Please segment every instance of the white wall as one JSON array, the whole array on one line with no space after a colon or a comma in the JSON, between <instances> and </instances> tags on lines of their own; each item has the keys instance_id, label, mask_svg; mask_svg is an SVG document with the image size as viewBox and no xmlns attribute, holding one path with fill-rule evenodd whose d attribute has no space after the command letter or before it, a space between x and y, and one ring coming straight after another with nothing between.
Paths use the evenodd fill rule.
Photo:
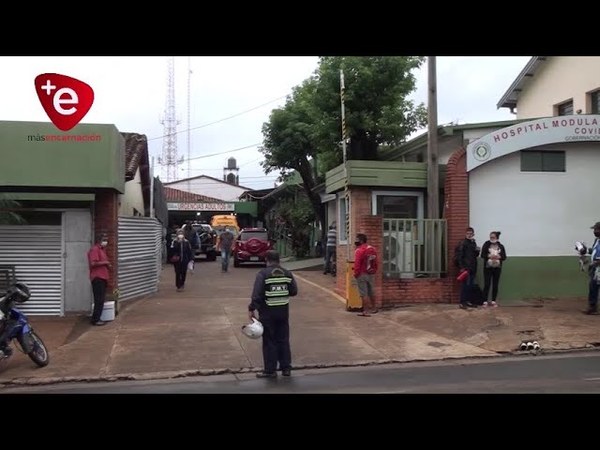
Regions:
<instances>
[{"instance_id":1,"label":"white wall","mask_svg":"<svg viewBox=\"0 0 600 450\"><path fill-rule=\"evenodd\" d=\"M530 80L518 97L517 110L518 119L554 116L554 105L572 99L574 104L574 112L580 108L584 114L590 114L586 93L600 88L600 57L586 57L565 56L561 57L550 57L540 65L536 73Z\"/></svg>"},{"instance_id":2,"label":"white wall","mask_svg":"<svg viewBox=\"0 0 600 450\"><path fill-rule=\"evenodd\" d=\"M477 139L487 134L499 129L499 127L493 127L491 128L485 128L468 130L464 130L462 136L454 136L449 139L441 139L438 145L438 163L443 165L447 164L450 158L454 152L464 145L466 146L470 141ZM426 156L427 153L427 147L424 145L423 151Z\"/></svg>"},{"instance_id":3,"label":"white wall","mask_svg":"<svg viewBox=\"0 0 600 450\"><path fill-rule=\"evenodd\" d=\"M566 151L566 173L544 173L520 172L520 152L513 153L478 167L469 173L470 223L476 233L476 239L479 245L488 239L490 231L498 230L502 232L500 240L505 244L508 256L575 256L574 241L583 240L589 245L593 240L593 234L590 228L596 221L600 221L600 200L594 180L600 165L600 144L556 144L544 148Z\"/></svg>"},{"instance_id":4,"label":"white wall","mask_svg":"<svg viewBox=\"0 0 600 450\"><path fill-rule=\"evenodd\" d=\"M119 215L126 216L134 216L133 208L137 209L144 216L144 206L142 190L140 170L138 169L134 178L134 179L125 183L125 193L120 195L120 200Z\"/></svg>"},{"instance_id":5,"label":"white wall","mask_svg":"<svg viewBox=\"0 0 600 450\"><path fill-rule=\"evenodd\" d=\"M452 154L459 148L463 145L463 139L459 136L454 136L447 140L440 139L438 142L438 163L443 165L447 164ZM424 153L425 157L424 160L426 163L427 149L427 145L424 148Z\"/></svg>"},{"instance_id":6,"label":"white wall","mask_svg":"<svg viewBox=\"0 0 600 450\"><path fill-rule=\"evenodd\" d=\"M176 189L197 194L219 199L228 202L239 201L239 196L248 189L237 186L230 185L226 183L213 180L213 179L201 177L191 180L186 180L168 184L167 186Z\"/></svg>"}]
</instances>

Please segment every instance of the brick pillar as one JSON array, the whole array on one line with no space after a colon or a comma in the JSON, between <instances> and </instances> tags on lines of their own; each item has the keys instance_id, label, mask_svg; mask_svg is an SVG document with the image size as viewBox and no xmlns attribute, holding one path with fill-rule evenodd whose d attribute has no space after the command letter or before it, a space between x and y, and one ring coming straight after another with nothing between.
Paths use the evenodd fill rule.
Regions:
<instances>
[{"instance_id":1,"label":"brick pillar","mask_svg":"<svg viewBox=\"0 0 600 450\"><path fill-rule=\"evenodd\" d=\"M337 268L336 281L336 285L335 292L345 298L347 298L346 287L346 266L348 258L347 257L347 245L343 244L344 245L338 245L336 249L336 264ZM339 225L338 226L338 235L339 233Z\"/></svg>"},{"instance_id":2,"label":"brick pillar","mask_svg":"<svg viewBox=\"0 0 600 450\"><path fill-rule=\"evenodd\" d=\"M381 308L383 303L383 264L382 260L383 244L383 216L377 216L369 215L360 217L358 223L358 228L356 233L363 233L367 235L368 243L377 249L379 260L378 259L379 269L375 276L375 303L377 308Z\"/></svg>"},{"instance_id":3,"label":"brick pillar","mask_svg":"<svg viewBox=\"0 0 600 450\"><path fill-rule=\"evenodd\" d=\"M372 217L371 194L371 189L359 187L350 187L351 205L350 217L351 225L351 233L348 237L348 245L337 245L337 267L336 286L335 291L340 295L346 298L348 294L346 290L346 273L347 261L354 261L354 240L357 233L361 232L362 220L364 218ZM377 233L372 233L366 232L370 240L376 234L381 241L382 237L382 222ZM346 225L343 223L338 223L338 236L341 228ZM378 302L381 297L381 291L378 296ZM348 246L350 246L350 255L348 252ZM339 218L339 211L335 216Z\"/></svg>"},{"instance_id":4,"label":"brick pillar","mask_svg":"<svg viewBox=\"0 0 600 450\"><path fill-rule=\"evenodd\" d=\"M107 301L112 298L112 293L114 289L118 289L118 256L117 252L118 244L118 210L119 208L117 191L110 189L104 189L97 191L95 196L94 217L94 238L99 233L107 233L109 244L106 250L108 258L112 265L112 268L108 270L110 278L108 282L107 293Z\"/></svg>"},{"instance_id":5,"label":"brick pillar","mask_svg":"<svg viewBox=\"0 0 600 450\"><path fill-rule=\"evenodd\" d=\"M455 280L459 270L454 266L453 260L454 250L459 241L464 238L466 228L469 226L469 196L468 175L466 169L466 152L464 148L460 148L453 153L448 161L445 188L444 218L447 220L448 234L448 260L449 296L451 302L458 302L460 293L460 284Z\"/></svg>"}]
</instances>

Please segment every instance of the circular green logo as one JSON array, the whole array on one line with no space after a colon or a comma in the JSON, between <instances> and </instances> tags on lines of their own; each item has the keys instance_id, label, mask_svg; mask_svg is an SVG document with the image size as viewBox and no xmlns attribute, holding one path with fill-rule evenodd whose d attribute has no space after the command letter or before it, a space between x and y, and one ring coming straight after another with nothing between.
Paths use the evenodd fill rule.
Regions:
<instances>
[{"instance_id":1,"label":"circular green logo","mask_svg":"<svg viewBox=\"0 0 600 450\"><path fill-rule=\"evenodd\" d=\"M479 161L484 161L488 159L491 155L491 150L488 144L486 143L480 143L474 148L473 153L474 158Z\"/></svg>"}]
</instances>

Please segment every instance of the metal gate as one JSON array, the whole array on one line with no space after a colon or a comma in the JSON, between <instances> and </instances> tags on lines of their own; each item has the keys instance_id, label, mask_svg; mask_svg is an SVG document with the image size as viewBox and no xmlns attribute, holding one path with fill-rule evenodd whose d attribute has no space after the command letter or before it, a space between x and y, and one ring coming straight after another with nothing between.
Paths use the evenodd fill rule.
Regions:
<instances>
[{"instance_id":1,"label":"metal gate","mask_svg":"<svg viewBox=\"0 0 600 450\"><path fill-rule=\"evenodd\" d=\"M1 225L0 230L0 266L14 266L16 279L25 283L31 288L31 299L18 307L29 315L62 315L63 281L63 271L62 226L58 225Z\"/></svg>"},{"instance_id":2,"label":"metal gate","mask_svg":"<svg viewBox=\"0 0 600 450\"><path fill-rule=\"evenodd\" d=\"M145 217L119 217L118 222L118 275L119 297L121 301L157 292L162 262L162 248L163 244L162 231L162 225L157 219Z\"/></svg>"}]
</instances>

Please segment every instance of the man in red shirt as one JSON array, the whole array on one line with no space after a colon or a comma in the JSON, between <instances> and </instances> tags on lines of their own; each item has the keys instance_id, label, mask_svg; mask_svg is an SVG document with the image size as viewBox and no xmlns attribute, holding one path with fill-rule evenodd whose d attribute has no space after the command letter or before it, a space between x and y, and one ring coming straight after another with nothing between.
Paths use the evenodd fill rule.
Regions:
<instances>
[{"instance_id":1,"label":"man in red shirt","mask_svg":"<svg viewBox=\"0 0 600 450\"><path fill-rule=\"evenodd\" d=\"M357 247L355 251L354 272L354 278L356 279L363 306L362 312L357 315L368 317L379 311L375 308L374 287L374 274L377 269L377 256L374 247L367 244L367 236L360 232L355 239L355 246Z\"/></svg>"},{"instance_id":2,"label":"man in red shirt","mask_svg":"<svg viewBox=\"0 0 600 450\"><path fill-rule=\"evenodd\" d=\"M106 234L100 234L96 236L95 244L88 252L89 272L94 298L94 306L91 321L92 325L101 326L107 323L100 320L104 305L106 293L107 283L109 279L109 270L111 266L106 253L105 249L108 244L108 239Z\"/></svg>"}]
</instances>

